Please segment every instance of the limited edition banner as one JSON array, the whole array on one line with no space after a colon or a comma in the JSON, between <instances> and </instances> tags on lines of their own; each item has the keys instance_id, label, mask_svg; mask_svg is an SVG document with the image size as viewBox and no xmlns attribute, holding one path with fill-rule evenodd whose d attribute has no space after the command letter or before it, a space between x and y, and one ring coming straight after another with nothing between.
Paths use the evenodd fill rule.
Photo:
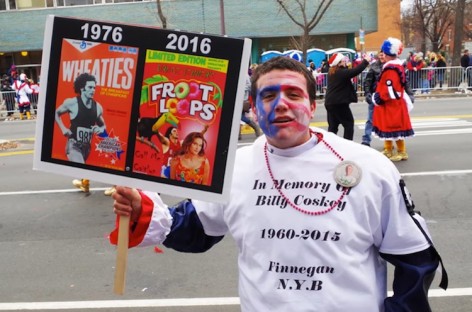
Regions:
<instances>
[{"instance_id":1,"label":"limited edition banner","mask_svg":"<svg viewBox=\"0 0 472 312\"><path fill-rule=\"evenodd\" d=\"M220 202L228 199L238 135L245 83L250 57L250 40L98 21L48 16L45 29L34 161L34 169L118 185L125 185L172 195Z\"/></svg>"}]
</instances>

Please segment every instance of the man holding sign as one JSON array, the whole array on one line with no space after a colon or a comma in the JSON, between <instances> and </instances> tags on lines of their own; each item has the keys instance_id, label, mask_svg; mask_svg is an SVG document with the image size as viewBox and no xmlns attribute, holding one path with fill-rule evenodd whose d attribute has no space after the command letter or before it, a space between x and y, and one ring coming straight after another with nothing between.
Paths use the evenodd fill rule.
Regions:
<instances>
[{"instance_id":1,"label":"man holding sign","mask_svg":"<svg viewBox=\"0 0 472 312\"><path fill-rule=\"evenodd\" d=\"M236 241L239 251L239 288L242 311L398 311L399 306L404 311L430 311L427 293L440 259L432 244L422 218L416 214L408 192L395 166L378 152L317 128L310 129L309 125L315 111L315 80L302 63L286 57L277 57L259 66L253 76L251 92L255 102L258 121L265 135L257 139L253 145L238 149L236 157L230 200L225 204L204 202L199 200L186 200L168 208L158 194L119 186L113 196L115 214L131 220L129 240L129 247L160 244L184 252L205 252L229 233ZM394 296L387 298L386 263L382 258L395 265ZM343 181L341 174L349 168L354 169L355 179ZM115 230L110 236L111 243L116 244L119 230Z\"/></svg>"}]
</instances>

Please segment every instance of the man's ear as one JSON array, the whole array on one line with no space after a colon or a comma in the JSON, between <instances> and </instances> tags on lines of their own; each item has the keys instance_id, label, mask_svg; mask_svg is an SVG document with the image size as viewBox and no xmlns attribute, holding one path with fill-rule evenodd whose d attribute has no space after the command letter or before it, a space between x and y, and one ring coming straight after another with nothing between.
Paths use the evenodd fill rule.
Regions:
<instances>
[{"instance_id":1,"label":"man's ear","mask_svg":"<svg viewBox=\"0 0 472 312\"><path fill-rule=\"evenodd\" d=\"M310 106L311 108L311 118L314 118L315 113L316 109L316 102L314 99Z\"/></svg>"},{"instance_id":2,"label":"man's ear","mask_svg":"<svg viewBox=\"0 0 472 312\"><path fill-rule=\"evenodd\" d=\"M256 106L253 101L250 101L250 108L252 111L252 112L256 118L257 121L257 111Z\"/></svg>"}]
</instances>

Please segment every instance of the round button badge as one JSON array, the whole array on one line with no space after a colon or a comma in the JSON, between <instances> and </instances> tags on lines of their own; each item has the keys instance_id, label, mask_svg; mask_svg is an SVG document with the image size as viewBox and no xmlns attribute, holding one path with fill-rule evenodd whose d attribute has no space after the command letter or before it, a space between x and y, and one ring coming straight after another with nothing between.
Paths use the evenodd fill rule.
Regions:
<instances>
[{"instance_id":1,"label":"round button badge","mask_svg":"<svg viewBox=\"0 0 472 312\"><path fill-rule=\"evenodd\" d=\"M356 186L360 182L362 174L362 170L358 165L351 161L343 161L337 165L335 169L334 176L335 181L341 186L350 188Z\"/></svg>"}]
</instances>

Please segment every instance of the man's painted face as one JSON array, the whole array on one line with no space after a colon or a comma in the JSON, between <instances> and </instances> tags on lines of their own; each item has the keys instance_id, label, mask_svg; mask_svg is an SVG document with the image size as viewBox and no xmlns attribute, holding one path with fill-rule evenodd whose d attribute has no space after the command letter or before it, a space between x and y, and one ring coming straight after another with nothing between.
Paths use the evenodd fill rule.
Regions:
<instances>
[{"instance_id":1,"label":"man's painted face","mask_svg":"<svg viewBox=\"0 0 472 312\"><path fill-rule=\"evenodd\" d=\"M287 70L275 70L261 76L258 80L257 85L256 111L259 124L266 136L269 143L274 146L281 148L292 147L303 143L311 137L308 130L315 108L315 103L310 103L309 97L306 88L306 78L300 73Z\"/></svg>"}]
</instances>

